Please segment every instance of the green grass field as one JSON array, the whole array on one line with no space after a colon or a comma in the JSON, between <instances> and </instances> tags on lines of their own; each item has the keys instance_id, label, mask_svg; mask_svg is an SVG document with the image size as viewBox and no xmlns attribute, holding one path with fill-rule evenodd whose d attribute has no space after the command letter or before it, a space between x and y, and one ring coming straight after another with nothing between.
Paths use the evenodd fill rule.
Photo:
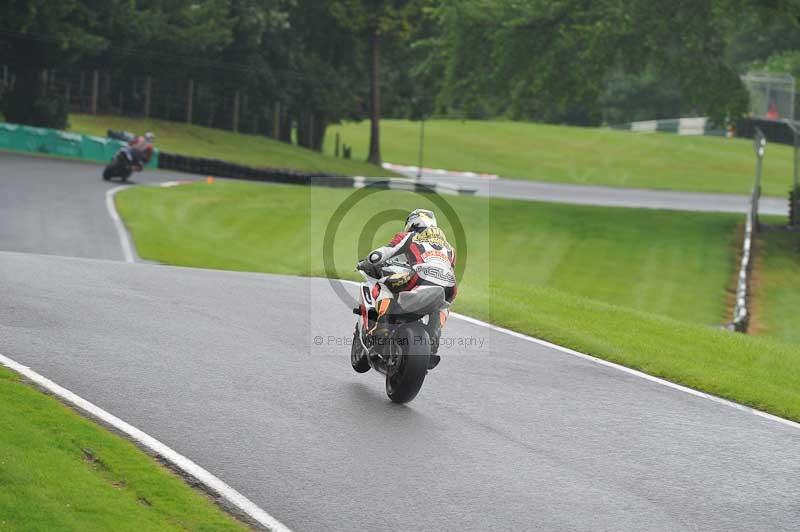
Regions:
<instances>
[{"instance_id":1,"label":"green grass field","mask_svg":"<svg viewBox=\"0 0 800 532\"><path fill-rule=\"evenodd\" d=\"M106 137L107 129L124 130L142 134L149 130L156 134L156 146L162 150L191 156L214 158L257 167L289 168L311 172L337 173L346 175L391 176L396 174L361 161L350 161L320 154L314 151L278 142L262 136L236 134L231 132L194 125L156 120L144 120L113 116L100 116L72 114L69 118L72 131Z\"/></svg>"},{"instance_id":2,"label":"green grass field","mask_svg":"<svg viewBox=\"0 0 800 532\"><path fill-rule=\"evenodd\" d=\"M554 205L475 198L448 198L465 225L469 251L466 265L455 310L791 418L800 420L800 349L779 342L729 333L713 326L725 321L725 289L730 285L734 269L737 216ZM213 185L197 184L169 189L137 188L118 194L118 205L142 257L170 264L238 270L319 276L325 273L320 257L321 239L331 213L351 191L217 182ZM397 227L380 220L377 238L357 244L365 220L376 212L425 206L426 201L408 193L385 192L357 205L342 221L334 249L340 276L356 278L350 271L362 248L387 238ZM447 222L443 225L453 239L454 232Z\"/></svg>"},{"instance_id":3,"label":"green grass field","mask_svg":"<svg viewBox=\"0 0 800 532\"><path fill-rule=\"evenodd\" d=\"M22 382L16 374L0 367L0 487L0 531L65 531L84 532L129 531L241 531L250 529L226 515L204 495L190 488L185 482L127 441L94 424L52 398Z\"/></svg>"},{"instance_id":4,"label":"green grass field","mask_svg":"<svg viewBox=\"0 0 800 532\"><path fill-rule=\"evenodd\" d=\"M747 193L752 189L755 161L751 141L746 139L729 139L713 137L690 137L671 134L644 134L595 128L584 128L504 121L431 120L426 122L424 166L428 167L499 174L503 177L565 183L729 193ZM418 163L419 123L402 120L383 120L382 125L382 154L385 161L414 165ZM785 197L791 185L792 173L792 156L789 146L769 144L764 169L764 194ZM332 154L334 134L340 133L342 141L353 146L353 158L360 159L367 157L369 122L346 124L329 128L325 149Z\"/></svg>"},{"instance_id":5,"label":"green grass field","mask_svg":"<svg viewBox=\"0 0 800 532\"><path fill-rule=\"evenodd\" d=\"M721 324L726 321L725 292L734 274L736 228L741 216L562 205L478 198L448 197L464 225L469 247L464 283L464 304L491 285L522 290L528 285L541 285L585 297L702 324ZM140 188L120 195L119 207L135 237L140 256L178 265L323 276L322 255L314 250L335 207L353 192L346 190L217 182L213 185L198 184L170 189ZM411 193L379 192L374 199L360 203L345 218L336 241L336 265L344 274L351 270L359 254L366 254L369 243L359 251L356 244L365 220L387 209L412 210L421 200ZM394 216L394 224L383 224L373 245L388 240L401 227L403 213Z\"/></svg>"},{"instance_id":6,"label":"green grass field","mask_svg":"<svg viewBox=\"0 0 800 532\"><path fill-rule=\"evenodd\" d=\"M800 233L774 232L762 232L759 238L759 264L756 272L755 309L758 333L765 336L800 344Z\"/></svg>"}]
</instances>

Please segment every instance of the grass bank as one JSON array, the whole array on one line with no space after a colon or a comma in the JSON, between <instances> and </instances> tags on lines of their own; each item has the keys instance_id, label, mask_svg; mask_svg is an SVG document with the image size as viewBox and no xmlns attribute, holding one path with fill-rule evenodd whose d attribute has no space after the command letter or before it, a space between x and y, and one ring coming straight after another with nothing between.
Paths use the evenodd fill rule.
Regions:
<instances>
[{"instance_id":1,"label":"grass bank","mask_svg":"<svg viewBox=\"0 0 800 532\"><path fill-rule=\"evenodd\" d=\"M735 256L734 235L739 216L664 212L553 205L475 198L448 199L464 223L470 251L455 310L784 416L800 420L800 349L780 342L732 334L704 324L721 323L724 317L724 289L730 281ZM118 205L143 257L171 264L291 274L324 275L319 249L328 218L349 191L230 183L200 184L169 189L137 188L118 194ZM335 261L343 276L356 278L348 272L362 248L387 238L397 226L380 221L377 237L357 245L364 221L376 212L425 206L418 196L389 191L360 203L342 220L335 247Z\"/></svg>"},{"instance_id":2,"label":"grass bank","mask_svg":"<svg viewBox=\"0 0 800 532\"><path fill-rule=\"evenodd\" d=\"M759 259L756 275L755 306L757 331L760 335L800 344L800 232L762 232L759 237L758 255Z\"/></svg>"},{"instance_id":3,"label":"grass bank","mask_svg":"<svg viewBox=\"0 0 800 532\"><path fill-rule=\"evenodd\" d=\"M460 303L488 295L489 285L522 291L529 285L542 285L572 294L697 323L720 324L726 320L725 293L735 269L735 235L741 216L565 205L496 199L453 197L448 199L464 225L469 252L458 256L467 262ZM213 185L198 184L170 189L141 188L119 195L119 208L135 237L138 251L142 257L179 265L292 274L325 275L320 251L321 236L336 207L353 192L346 190L217 182ZM420 206L420 197L409 193L381 192L356 206L342 221L335 245L337 267L347 275L358 256L367 254L369 246L390 240L408 210ZM377 236L358 248L357 243L365 222L378 213L399 209L397 216L382 219Z\"/></svg>"},{"instance_id":4,"label":"grass bank","mask_svg":"<svg viewBox=\"0 0 800 532\"><path fill-rule=\"evenodd\" d=\"M219 159L256 167L288 168L312 172L336 173L347 175L382 176L396 174L360 161L350 161L321 154L307 149L278 142L262 136L246 135L194 125L158 120L133 119L124 117L72 114L69 118L72 131L105 137L108 129L132 131L140 134L150 130L156 134L156 145L162 150L186 155Z\"/></svg>"},{"instance_id":5,"label":"grass bank","mask_svg":"<svg viewBox=\"0 0 800 532\"><path fill-rule=\"evenodd\" d=\"M0 367L0 487L0 531L72 531L79 532L132 531L241 531L250 529L221 512L207 497L192 489L181 479L158 464L132 444L85 419L53 398L20 381L16 374Z\"/></svg>"},{"instance_id":6,"label":"grass bank","mask_svg":"<svg viewBox=\"0 0 800 532\"><path fill-rule=\"evenodd\" d=\"M673 134L644 134L595 128L584 128L504 121L430 120L425 125L425 167L495 173L504 177L552 182L711 192L748 193L752 187L755 162L751 140L680 136ZM382 155L388 162L416 165L418 161L419 123L402 120L383 120L382 125ZM791 185L792 157L789 146L769 144L764 169L764 194L785 197ZM340 133L342 141L353 146L353 158L361 159L367 156L369 128L368 122L346 124L329 128L325 150L332 152L334 134Z\"/></svg>"}]
</instances>

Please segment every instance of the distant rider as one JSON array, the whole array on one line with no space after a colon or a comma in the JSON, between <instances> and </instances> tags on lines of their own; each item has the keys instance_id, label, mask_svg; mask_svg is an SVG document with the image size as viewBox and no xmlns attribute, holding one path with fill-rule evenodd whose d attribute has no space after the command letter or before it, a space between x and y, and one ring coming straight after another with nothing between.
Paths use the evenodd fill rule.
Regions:
<instances>
[{"instance_id":1,"label":"distant rider","mask_svg":"<svg viewBox=\"0 0 800 532\"><path fill-rule=\"evenodd\" d=\"M416 209L407 216L403 232L397 233L387 245L374 250L363 260L359 262L358 268L374 278L382 278L381 269L392 259L410 267L420 265L413 274L396 274L388 277L385 284L394 292L410 291L418 286L430 285L441 286L444 290L446 300L451 303L457 295L457 284L454 270L456 258L454 249L447 241L444 231L438 227L434 212L424 209ZM431 370L438 363L440 357L435 354L438 349L438 338L433 338ZM434 319L439 319L437 314Z\"/></svg>"},{"instance_id":2,"label":"distant rider","mask_svg":"<svg viewBox=\"0 0 800 532\"><path fill-rule=\"evenodd\" d=\"M155 137L153 133L148 132L143 136L138 136L129 142L127 147L127 151L130 157L132 168L136 171L141 172L144 166L149 163L152 157L154 147L153 144Z\"/></svg>"}]
</instances>

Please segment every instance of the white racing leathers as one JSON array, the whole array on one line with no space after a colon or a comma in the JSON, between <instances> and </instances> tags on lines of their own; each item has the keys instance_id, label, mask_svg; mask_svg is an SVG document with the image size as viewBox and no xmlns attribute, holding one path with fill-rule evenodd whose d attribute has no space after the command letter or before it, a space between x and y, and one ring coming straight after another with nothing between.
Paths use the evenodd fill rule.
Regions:
<instances>
[{"instance_id":1,"label":"white racing leathers","mask_svg":"<svg viewBox=\"0 0 800 532\"><path fill-rule=\"evenodd\" d=\"M399 274L388 279L387 284L392 290L399 291L410 290L421 284L443 286L448 301L452 301L456 294L456 279L454 270L455 260L455 252L446 239L444 232L439 227L430 227L419 233L398 233L388 245L372 251L368 256L368 261L378 268L393 264L409 265L415 271L413 275Z\"/></svg>"}]
</instances>

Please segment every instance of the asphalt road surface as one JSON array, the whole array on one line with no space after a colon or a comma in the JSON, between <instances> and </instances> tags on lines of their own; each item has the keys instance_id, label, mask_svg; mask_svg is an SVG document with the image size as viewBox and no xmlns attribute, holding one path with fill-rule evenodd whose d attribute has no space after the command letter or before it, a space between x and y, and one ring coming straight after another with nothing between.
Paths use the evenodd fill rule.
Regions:
<instances>
[{"instance_id":1,"label":"asphalt road surface","mask_svg":"<svg viewBox=\"0 0 800 532\"><path fill-rule=\"evenodd\" d=\"M799 430L507 335L458 320L449 322L442 365L430 374L417 400L405 407L388 403L378 374L357 375L349 367L349 347L339 344L350 336L354 318L322 280L224 272L25 254L0 253L0 347L1 351L150 434L211 471L293 529L300 531L404 530L689 531L797 530L800 522Z\"/></svg>"},{"instance_id":2,"label":"asphalt road surface","mask_svg":"<svg viewBox=\"0 0 800 532\"><path fill-rule=\"evenodd\" d=\"M294 530L428 530L663 531L800 530L800 430L456 318L447 325L442 364L430 374L418 398L407 407L388 403L378 374L357 375L349 368L349 341L354 318L324 280L202 270L0 251L0 351L146 432L212 472ZM95 165L1 155L0 164L0 250L121 258L121 253L103 203L106 188ZM146 172L148 180L175 177Z\"/></svg>"},{"instance_id":3,"label":"asphalt road surface","mask_svg":"<svg viewBox=\"0 0 800 532\"><path fill-rule=\"evenodd\" d=\"M424 173L423 181L442 183L477 190L475 195L573 204L596 205L619 207L638 207L673 210L720 212L748 212L749 196L745 195L669 191L586 185L575 185L499 178L493 180L476 177L468 177L447 173ZM788 212L788 199L776 197L762 197L759 208L761 214L786 216ZM416 177L415 172L407 172L408 177Z\"/></svg>"},{"instance_id":4,"label":"asphalt road surface","mask_svg":"<svg viewBox=\"0 0 800 532\"><path fill-rule=\"evenodd\" d=\"M52 254L58 255L122 260L123 255L116 230L110 222L105 203L105 191L119 185L119 181L105 182L101 179L102 165L0 152L0 250ZM154 182L188 178L183 174L149 170L132 176L130 183Z\"/></svg>"}]
</instances>

